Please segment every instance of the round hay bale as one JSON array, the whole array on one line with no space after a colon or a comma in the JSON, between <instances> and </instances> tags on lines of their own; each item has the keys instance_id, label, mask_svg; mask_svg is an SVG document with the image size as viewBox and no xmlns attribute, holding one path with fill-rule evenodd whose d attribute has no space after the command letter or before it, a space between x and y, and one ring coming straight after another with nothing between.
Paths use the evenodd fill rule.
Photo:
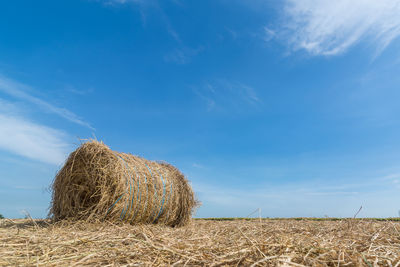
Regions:
<instances>
[{"instance_id":1,"label":"round hay bale","mask_svg":"<svg viewBox=\"0 0 400 267\"><path fill-rule=\"evenodd\" d=\"M131 223L158 223L173 226L182 226L189 223L193 212L198 203L195 199L193 191L184 176L178 169L167 163L150 161L140 157L113 151L107 146L97 141L90 141L83 144L70 154L64 165L56 175L52 185L52 200L49 215L56 220L66 219L79 220L102 220L123 221Z\"/></svg>"}]
</instances>

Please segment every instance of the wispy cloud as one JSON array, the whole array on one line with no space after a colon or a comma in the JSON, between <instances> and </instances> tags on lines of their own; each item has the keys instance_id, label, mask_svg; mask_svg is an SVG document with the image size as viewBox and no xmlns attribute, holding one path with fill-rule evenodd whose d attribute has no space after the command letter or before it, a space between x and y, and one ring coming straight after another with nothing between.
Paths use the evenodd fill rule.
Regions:
<instances>
[{"instance_id":1,"label":"wispy cloud","mask_svg":"<svg viewBox=\"0 0 400 267\"><path fill-rule=\"evenodd\" d=\"M175 43L175 47L165 54L163 58L165 62L179 64L181 65L190 63L191 59L206 48L200 44L197 48L193 48L185 44L181 36L175 28L169 17L166 13L162 7L161 3L157 0L109 0L104 2L109 5L116 6L127 4L134 4L142 8L141 12L142 14L143 24L145 24L146 16L145 12L143 7L149 7L156 10L157 14L156 18L160 20L169 36L173 39ZM173 1L171 2L178 6L182 6L182 3L178 1Z\"/></svg>"},{"instance_id":2,"label":"wispy cloud","mask_svg":"<svg viewBox=\"0 0 400 267\"><path fill-rule=\"evenodd\" d=\"M185 64L189 63L191 59L203 50L203 46L196 49L189 48L185 46L180 47L182 48L177 48L172 51L168 53L164 56L164 60L167 62L171 62L179 64Z\"/></svg>"},{"instance_id":3,"label":"wispy cloud","mask_svg":"<svg viewBox=\"0 0 400 267\"><path fill-rule=\"evenodd\" d=\"M0 91L14 98L22 100L28 102L37 106L46 112L55 114L74 123L84 126L90 129L94 130L94 128L88 123L72 112L64 108L58 107L51 104L37 97L31 95L26 92L29 91L33 91L30 87L21 83L6 78L0 75Z\"/></svg>"},{"instance_id":4,"label":"wispy cloud","mask_svg":"<svg viewBox=\"0 0 400 267\"><path fill-rule=\"evenodd\" d=\"M236 31L228 27L225 27L225 30L229 33L233 40L235 40L239 37L239 33Z\"/></svg>"},{"instance_id":5,"label":"wispy cloud","mask_svg":"<svg viewBox=\"0 0 400 267\"><path fill-rule=\"evenodd\" d=\"M355 195L359 194L359 192L353 191L334 191L332 192L312 192L306 193L306 195L317 196L333 196L350 195Z\"/></svg>"},{"instance_id":6,"label":"wispy cloud","mask_svg":"<svg viewBox=\"0 0 400 267\"><path fill-rule=\"evenodd\" d=\"M398 194L398 190L387 184L383 187L377 180L369 186L374 188L373 192L354 185L343 185L348 190L334 190L334 188L322 187L316 187L306 182L299 182L280 186L272 185L253 185L252 187L246 186L242 188L233 188L227 185L219 185L205 184L201 182L193 182L193 188L195 189L197 197L203 202L204 209L213 216L225 217L238 216L245 216L258 207L262 209L262 216L281 217L285 217L289 215L293 217L313 216L320 217L327 215L334 217L352 217L361 204L364 208L361 217L381 217L394 216L397 211L390 205L384 205L389 200L395 202L399 200ZM196 215L202 217L202 206Z\"/></svg>"},{"instance_id":7,"label":"wispy cloud","mask_svg":"<svg viewBox=\"0 0 400 267\"><path fill-rule=\"evenodd\" d=\"M16 115L21 113L21 112L20 108L16 106L16 105L12 103L0 98L0 114L4 114L4 113L8 114L12 114Z\"/></svg>"},{"instance_id":8,"label":"wispy cloud","mask_svg":"<svg viewBox=\"0 0 400 267\"><path fill-rule=\"evenodd\" d=\"M171 51L164 56L164 61L180 64L185 64L189 63L192 58L202 52L206 48L201 45L196 48L193 48L186 45L185 44L181 37L173 26L169 18L165 12L160 7L159 10L161 16L160 16L163 21L163 23L166 27L168 33L176 43L176 48Z\"/></svg>"},{"instance_id":9,"label":"wispy cloud","mask_svg":"<svg viewBox=\"0 0 400 267\"><path fill-rule=\"evenodd\" d=\"M276 36L276 32L268 27L265 26L264 28L264 32L263 37L264 41L267 42L271 40Z\"/></svg>"},{"instance_id":10,"label":"wispy cloud","mask_svg":"<svg viewBox=\"0 0 400 267\"><path fill-rule=\"evenodd\" d=\"M394 173L383 177L379 179L382 183L387 183L387 182L391 183L394 188L400 189L400 173Z\"/></svg>"},{"instance_id":11,"label":"wispy cloud","mask_svg":"<svg viewBox=\"0 0 400 267\"><path fill-rule=\"evenodd\" d=\"M218 80L214 82L207 83L202 87L193 89L194 93L199 96L202 100L206 102L208 112L209 111L214 110L218 110L233 109L238 111L245 107L256 107L263 102L261 100L258 96L254 88L245 84L237 82L233 82L226 80Z\"/></svg>"},{"instance_id":12,"label":"wispy cloud","mask_svg":"<svg viewBox=\"0 0 400 267\"><path fill-rule=\"evenodd\" d=\"M195 162L196 163L192 163L192 167L196 168L201 169L205 168L203 165Z\"/></svg>"},{"instance_id":13,"label":"wispy cloud","mask_svg":"<svg viewBox=\"0 0 400 267\"><path fill-rule=\"evenodd\" d=\"M99 0L107 4L125 4L132 3L141 4L145 4L146 2L150 2L152 1L138 0Z\"/></svg>"},{"instance_id":14,"label":"wispy cloud","mask_svg":"<svg viewBox=\"0 0 400 267\"><path fill-rule=\"evenodd\" d=\"M69 147L63 140L65 140L67 135L63 132L58 130L28 121L22 118L9 115L0 114L0 148L15 154L35 160L38 160L46 163L58 165L64 161Z\"/></svg>"},{"instance_id":15,"label":"wispy cloud","mask_svg":"<svg viewBox=\"0 0 400 267\"><path fill-rule=\"evenodd\" d=\"M375 46L377 55L381 52L394 40L400 36L400 0L386 0L382 1L370 0L286 0L286 4L284 8L284 29L285 33L284 36L294 50L298 50L302 49L314 55L337 55L345 52L351 47L363 40L367 40ZM270 32L266 32L266 36L270 36Z\"/></svg>"},{"instance_id":16,"label":"wispy cloud","mask_svg":"<svg viewBox=\"0 0 400 267\"><path fill-rule=\"evenodd\" d=\"M380 180L385 181L390 181L400 179L400 173L392 173L394 174L390 174L385 176L381 178L380 179Z\"/></svg>"},{"instance_id":17,"label":"wispy cloud","mask_svg":"<svg viewBox=\"0 0 400 267\"><path fill-rule=\"evenodd\" d=\"M70 136L62 130L55 129L33 121L26 116L26 105L33 105L44 112L54 114L71 122L93 129L89 124L67 109L58 107L32 95L36 91L29 86L12 80L0 75L0 94L8 98L0 98L0 149L20 156L50 164L60 165L64 160L71 147L66 140L70 140Z\"/></svg>"},{"instance_id":18,"label":"wispy cloud","mask_svg":"<svg viewBox=\"0 0 400 267\"><path fill-rule=\"evenodd\" d=\"M94 90L93 88L85 89L86 90L76 88L76 87L70 85L66 85L64 88L64 90L70 93L83 96L84 95L86 95L94 92Z\"/></svg>"}]
</instances>

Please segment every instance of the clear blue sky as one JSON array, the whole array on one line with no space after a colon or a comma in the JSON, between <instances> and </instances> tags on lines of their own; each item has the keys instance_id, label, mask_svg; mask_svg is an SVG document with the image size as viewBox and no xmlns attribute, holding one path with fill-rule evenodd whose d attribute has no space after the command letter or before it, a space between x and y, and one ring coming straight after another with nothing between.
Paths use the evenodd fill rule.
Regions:
<instances>
[{"instance_id":1,"label":"clear blue sky","mask_svg":"<svg viewBox=\"0 0 400 267\"><path fill-rule=\"evenodd\" d=\"M172 0L115 0L21 1L1 1L0 15L0 213L7 217L22 217L24 209L34 217L45 217L50 200L49 185L68 154L76 148L79 140L95 136L115 150L131 153L155 160L164 160L175 165L186 174L203 205L197 212L196 217L245 216L260 207L264 217L321 216L353 216L362 204L361 217L395 217L400 209L400 19L400 0L394 0L288 0L278 1L256 0L212 0L194 1Z\"/></svg>"}]
</instances>

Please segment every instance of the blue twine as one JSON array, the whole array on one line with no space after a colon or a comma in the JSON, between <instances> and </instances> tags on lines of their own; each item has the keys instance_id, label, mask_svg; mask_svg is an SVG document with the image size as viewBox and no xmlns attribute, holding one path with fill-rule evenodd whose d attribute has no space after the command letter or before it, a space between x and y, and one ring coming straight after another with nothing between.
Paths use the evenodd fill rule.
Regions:
<instances>
[{"instance_id":1,"label":"blue twine","mask_svg":"<svg viewBox=\"0 0 400 267\"><path fill-rule=\"evenodd\" d=\"M143 214L145 214L146 209L147 211L148 204L147 206L148 196L148 190L147 177L145 173L143 174L145 178L146 190L146 196L145 205L143 210Z\"/></svg>"},{"instance_id":2,"label":"blue twine","mask_svg":"<svg viewBox=\"0 0 400 267\"><path fill-rule=\"evenodd\" d=\"M151 170L145 162L145 165L149 171L152 178L153 178L154 184L154 190L155 188L154 196L156 200L156 202L158 202L157 191L156 183L155 179L152 174ZM156 212L156 210L155 210L151 212L151 214L150 218L152 218Z\"/></svg>"},{"instance_id":3,"label":"blue twine","mask_svg":"<svg viewBox=\"0 0 400 267\"><path fill-rule=\"evenodd\" d=\"M136 204L135 206L133 215L131 219L131 222L135 219L137 211L138 211L137 207L139 206L141 201L140 188L140 176L138 174L136 170L136 167L134 167L134 171L137 179L137 193ZM133 202L133 197L132 200Z\"/></svg>"},{"instance_id":4,"label":"blue twine","mask_svg":"<svg viewBox=\"0 0 400 267\"><path fill-rule=\"evenodd\" d=\"M106 213L105 218L111 210L115 205L125 194L124 192L115 202L111 205Z\"/></svg>"},{"instance_id":5,"label":"blue twine","mask_svg":"<svg viewBox=\"0 0 400 267\"><path fill-rule=\"evenodd\" d=\"M170 191L168 195L168 197L166 203L167 204L169 204L169 200L171 196L172 192L172 188L173 184L171 180L170 189ZM168 211L166 216L166 220L168 220L169 215L169 211Z\"/></svg>"},{"instance_id":6,"label":"blue twine","mask_svg":"<svg viewBox=\"0 0 400 267\"><path fill-rule=\"evenodd\" d=\"M135 181L133 176L134 175L130 176L132 180L132 185L134 186L131 186L133 189L132 188L133 192L131 200L130 208L133 208L133 202L135 194L135 190L134 183ZM128 166L126 162L124 161L127 168L129 168L131 170L132 168ZM134 214L136 210L136 206L134 210L133 209L133 214Z\"/></svg>"},{"instance_id":7,"label":"blue twine","mask_svg":"<svg viewBox=\"0 0 400 267\"><path fill-rule=\"evenodd\" d=\"M129 175L129 196L126 205L122 210L120 215L120 219L124 220L126 215L130 209L133 208L133 215L132 216L131 221L134 220L140 208L138 208L140 204L141 200L140 189L140 175L137 174L136 167L133 168L137 181L136 204L134 208L133 201L135 193L135 180L132 174L131 168L128 165L122 156L119 155L114 152L117 159L121 159L124 164L124 173ZM170 191L167 198L167 201L165 201L166 191L166 183L167 177L164 178L162 174L157 170L163 184L163 192L161 205L158 213L153 222L156 222L163 213L165 203L169 203L173 188L173 184L171 181L170 187ZM150 175L154 182L154 190L155 188L154 197L158 203L158 196L157 192L156 179L153 175L150 167L145 163ZM145 205L143 211L144 215L148 207L148 188L147 177L145 173L142 173L145 179L146 189L146 196ZM105 216L107 216L112 209L122 198L127 192L125 192L111 205L107 211ZM156 214L156 209L151 212L150 219ZM128 187L128 178L125 183ZM130 203L129 202L129 197L132 196ZM131 188L133 183L133 189Z\"/></svg>"},{"instance_id":8,"label":"blue twine","mask_svg":"<svg viewBox=\"0 0 400 267\"><path fill-rule=\"evenodd\" d=\"M165 200L165 184L164 179L161 173L157 170L157 171L159 174L161 178L163 185L163 192L162 201L161 205L160 210L157 216L154 220L153 222L155 222L160 216L162 214L164 202Z\"/></svg>"},{"instance_id":9,"label":"blue twine","mask_svg":"<svg viewBox=\"0 0 400 267\"><path fill-rule=\"evenodd\" d=\"M112 205L111 205L106 214L106 216L107 216L109 212L116 204L126 193L125 191ZM125 210L125 208L123 208L120 215L120 219L124 219L127 212L130 208L130 205L128 209L128 206ZM126 167L127 165L124 159L115 152L114 151L114 155L115 155L117 159L122 159L122 160L124 163ZM131 195L132 187L131 183L129 183L130 187L130 194L128 195ZM128 187L128 180L126 180L126 183ZM133 179L133 176L132 178L130 174L129 177ZM133 195L132 197L132 204L133 202ZM125 172L126 174L126 170L124 167ZM128 203L127 205L129 205Z\"/></svg>"},{"instance_id":10,"label":"blue twine","mask_svg":"<svg viewBox=\"0 0 400 267\"><path fill-rule=\"evenodd\" d=\"M109 208L107 211L105 216L109 215L108 214L111 210L116 204L125 194L124 192ZM119 159L117 154L114 152L113 151L114 155L118 158L116 159Z\"/></svg>"},{"instance_id":11,"label":"blue twine","mask_svg":"<svg viewBox=\"0 0 400 267\"><path fill-rule=\"evenodd\" d=\"M131 206L128 201L126 208L127 209L123 208L120 215L120 219L123 220L124 220L128 210L130 210ZM127 170L128 166L126 162L122 157L122 156L117 155L117 157L121 159L125 165L125 169L124 167L125 173L127 173ZM130 188L129 191L129 197L131 196L132 195L132 204L133 202L133 198L134 196L131 194L132 190L132 186L130 181L129 183ZM129 170L128 172L129 178L133 180L133 177L131 176ZM127 180L127 186L128 184L128 178Z\"/></svg>"}]
</instances>

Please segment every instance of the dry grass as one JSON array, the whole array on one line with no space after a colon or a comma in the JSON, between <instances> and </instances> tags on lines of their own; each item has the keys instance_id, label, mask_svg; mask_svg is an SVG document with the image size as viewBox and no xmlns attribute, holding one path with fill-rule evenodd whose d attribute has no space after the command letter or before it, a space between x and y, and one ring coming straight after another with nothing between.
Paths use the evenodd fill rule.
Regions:
<instances>
[{"instance_id":1,"label":"dry grass","mask_svg":"<svg viewBox=\"0 0 400 267\"><path fill-rule=\"evenodd\" d=\"M0 266L182 266L331 266L400 266L400 222L364 220L316 221L277 220L247 221L240 220L223 221L194 220L190 225L179 228L173 228L160 225L144 225L114 224L110 222L96 223L76 222L72 223L62 222L54 223L44 220L12 220L2 219L0 223Z\"/></svg>"},{"instance_id":2,"label":"dry grass","mask_svg":"<svg viewBox=\"0 0 400 267\"><path fill-rule=\"evenodd\" d=\"M194 193L183 174L173 166L164 162L158 162L150 161L140 157L114 151L104 144L91 139L80 146L70 154L64 165L57 174L52 185L52 200L50 214L55 220L70 219L92 221L96 220L123 221L134 224L139 223L157 223L172 226L182 226L188 223L195 208L198 204L194 197Z\"/></svg>"}]
</instances>

